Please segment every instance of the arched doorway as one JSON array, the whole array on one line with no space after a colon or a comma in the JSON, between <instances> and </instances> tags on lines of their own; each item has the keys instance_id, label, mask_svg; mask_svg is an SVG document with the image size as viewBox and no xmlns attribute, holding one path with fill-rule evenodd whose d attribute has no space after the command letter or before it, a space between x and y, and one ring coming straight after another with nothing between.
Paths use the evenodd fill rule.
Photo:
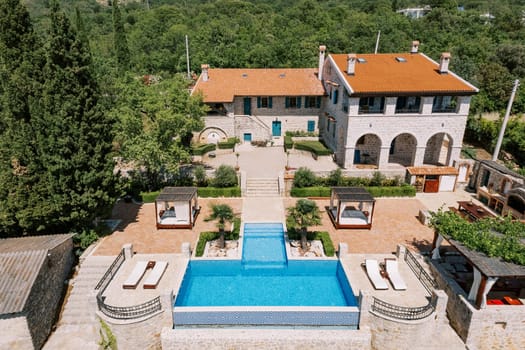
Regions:
<instances>
[{"instance_id":1,"label":"arched doorway","mask_svg":"<svg viewBox=\"0 0 525 350\"><path fill-rule=\"evenodd\" d=\"M448 134L444 133L439 133L434 135L428 140L426 145L424 158L423 162L426 164L439 165L449 165L450 153L452 146L452 138Z\"/></svg>"},{"instance_id":2,"label":"arched doorway","mask_svg":"<svg viewBox=\"0 0 525 350\"><path fill-rule=\"evenodd\" d=\"M204 143L217 143L223 141L227 139L227 134L222 130L218 128L212 127L211 128L207 128L202 131L199 136L199 142Z\"/></svg>"},{"instance_id":3,"label":"arched doorway","mask_svg":"<svg viewBox=\"0 0 525 350\"><path fill-rule=\"evenodd\" d=\"M388 163L396 163L406 167L407 166L412 166L414 162L415 154L417 145L417 141L415 137L408 133L402 133L395 137L392 141L390 147Z\"/></svg>"},{"instance_id":4,"label":"arched doorway","mask_svg":"<svg viewBox=\"0 0 525 350\"><path fill-rule=\"evenodd\" d=\"M381 145L381 140L377 135L373 134L365 134L358 139L355 146L354 159L354 165L361 164L373 165L378 166L379 164L380 153Z\"/></svg>"}]
</instances>

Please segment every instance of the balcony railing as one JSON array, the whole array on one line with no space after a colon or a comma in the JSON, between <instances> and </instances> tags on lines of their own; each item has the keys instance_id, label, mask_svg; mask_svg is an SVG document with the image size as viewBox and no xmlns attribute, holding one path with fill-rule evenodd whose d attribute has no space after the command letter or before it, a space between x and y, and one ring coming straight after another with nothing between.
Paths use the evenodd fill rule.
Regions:
<instances>
[{"instance_id":1,"label":"balcony railing","mask_svg":"<svg viewBox=\"0 0 525 350\"><path fill-rule=\"evenodd\" d=\"M430 302L426 305L419 307L408 307L400 306L388 303L377 298L373 296L373 302L371 306L371 310L379 314L390 317L396 319L408 321L413 320L418 320L423 319L431 315L435 310L437 301L437 297L433 296Z\"/></svg>"}]
</instances>

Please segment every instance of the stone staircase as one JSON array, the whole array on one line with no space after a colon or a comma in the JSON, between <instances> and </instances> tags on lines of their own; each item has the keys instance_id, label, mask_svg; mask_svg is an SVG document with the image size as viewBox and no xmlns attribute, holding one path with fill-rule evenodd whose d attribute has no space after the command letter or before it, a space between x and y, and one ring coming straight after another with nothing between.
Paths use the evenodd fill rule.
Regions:
<instances>
[{"instance_id":1,"label":"stone staircase","mask_svg":"<svg viewBox=\"0 0 525 350\"><path fill-rule=\"evenodd\" d=\"M278 178L248 178L246 182L246 197L279 197L280 195L279 191Z\"/></svg>"},{"instance_id":2,"label":"stone staircase","mask_svg":"<svg viewBox=\"0 0 525 350\"><path fill-rule=\"evenodd\" d=\"M98 341L100 337L98 333L99 326L99 322L96 317L95 287L115 258L114 256L88 256L77 268L77 273L70 281L70 289L68 295L66 295L56 330L52 333L43 349L60 349L69 348L78 343L82 349L98 349Z\"/></svg>"}]
</instances>

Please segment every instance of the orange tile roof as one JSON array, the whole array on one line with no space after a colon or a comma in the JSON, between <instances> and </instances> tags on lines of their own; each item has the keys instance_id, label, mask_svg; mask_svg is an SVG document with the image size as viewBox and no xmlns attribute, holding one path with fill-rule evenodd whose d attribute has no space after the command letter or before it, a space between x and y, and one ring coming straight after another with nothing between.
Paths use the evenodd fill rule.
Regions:
<instances>
[{"instance_id":1,"label":"orange tile roof","mask_svg":"<svg viewBox=\"0 0 525 350\"><path fill-rule=\"evenodd\" d=\"M462 94L476 94L477 89L452 73L442 74L438 73L439 65L423 54L399 53L395 54L357 54L357 59L365 59L366 63L356 62L354 76L347 75L347 54L330 54L353 91L355 95L372 94L405 94L426 95L447 93ZM407 62L398 62L395 57L401 57Z\"/></svg>"},{"instance_id":2,"label":"orange tile roof","mask_svg":"<svg viewBox=\"0 0 525 350\"><path fill-rule=\"evenodd\" d=\"M202 74L199 78L192 93L202 92L204 98L204 102L232 102L235 96L321 96L325 94L324 88L321 81L317 80L317 68L281 69L209 69L208 74L209 78L208 81L202 81Z\"/></svg>"}]
</instances>

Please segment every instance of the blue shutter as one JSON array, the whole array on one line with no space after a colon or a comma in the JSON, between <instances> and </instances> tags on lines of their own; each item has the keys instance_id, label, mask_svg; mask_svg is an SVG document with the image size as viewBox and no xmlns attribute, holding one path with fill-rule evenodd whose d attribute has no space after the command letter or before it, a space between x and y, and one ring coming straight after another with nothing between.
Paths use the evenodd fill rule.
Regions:
<instances>
[{"instance_id":1,"label":"blue shutter","mask_svg":"<svg viewBox=\"0 0 525 350\"><path fill-rule=\"evenodd\" d=\"M316 98L316 108L320 108L321 106L321 97L319 96L317 97Z\"/></svg>"},{"instance_id":2,"label":"blue shutter","mask_svg":"<svg viewBox=\"0 0 525 350\"><path fill-rule=\"evenodd\" d=\"M261 108L261 98L259 95L257 98L257 108Z\"/></svg>"},{"instance_id":3,"label":"blue shutter","mask_svg":"<svg viewBox=\"0 0 525 350\"><path fill-rule=\"evenodd\" d=\"M271 108L273 107L272 101L272 97L268 97L268 107Z\"/></svg>"},{"instance_id":4,"label":"blue shutter","mask_svg":"<svg viewBox=\"0 0 525 350\"><path fill-rule=\"evenodd\" d=\"M289 97L285 97L285 108L289 108Z\"/></svg>"},{"instance_id":5,"label":"blue shutter","mask_svg":"<svg viewBox=\"0 0 525 350\"><path fill-rule=\"evenodd\" d=\"M337 104L338 100L338 91L340 90L335 90L333 94L333 104Z\"/></svg>"},{"instance_id":6,"label":"blue shutter","mask_svg":"<svg viewBox=\"0 0 525 350\"><path fill-rule=\"evenodd\" d=\"M301 97L297 97L297 108L301 108Z\"/></svg>"}]
</instances>

